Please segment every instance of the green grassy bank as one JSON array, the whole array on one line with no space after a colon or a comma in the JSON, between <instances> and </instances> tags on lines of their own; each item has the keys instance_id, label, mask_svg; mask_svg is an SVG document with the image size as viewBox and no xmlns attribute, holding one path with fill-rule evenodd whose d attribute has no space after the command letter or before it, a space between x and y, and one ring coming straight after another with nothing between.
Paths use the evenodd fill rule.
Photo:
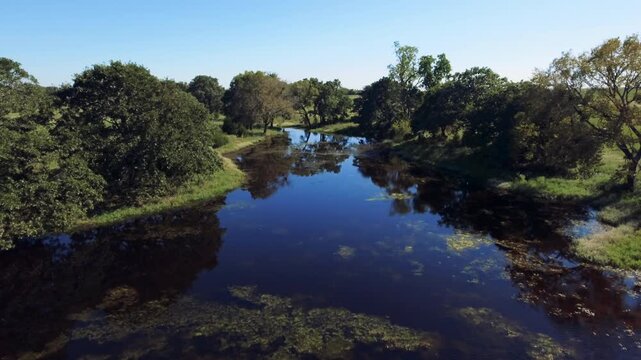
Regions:
<instances>
[{"instance_id":1,"label":"green grassy bank","mask_svg":"<svg viewBox=\"0 0 641 360\"><path fill-rule=\"evenodd\" d=\"M191 206L224 195L228 192L241 186L245 180L245 175L232 160L223 156L223 168L207 177L196 180L182 186L172 195L153 199L142 205L125 207L112 210L84 219L75 224L69 231L75 231L111 225L131 219ZM228 135L228 143L216 149L221 155L233 152L252 146L265 139L261 131L253 131L248 136L242 137ZM275 134L276 130L269 130L267 136Z\"/></svg>"},{"instance_id":2,"label":"green grassy bank","mask_svg":"<svg viewBox=\"0 0 641 360\"><path fill-rule=\"evenodd\" d=\"M573 247L577 256L587 262L624 269L641 270L641 202L641 190L637 189L633 192L621 192L616 190L621 181L616 174L625 160L619 150L607 147L603 150L600 164L588 175L572 177L527 177L523 175L511 173L492 164L487 155L475 153L469 149L438 144L428 144L416 139L397 143L390 143L391 151L418 166L435 167L479 179L485 179L488 183L507 191L519 192L552 199L581 202L593 207L598 211L597 218L605 225L601 231L576 240Z\"/></svg>"}]
</instances>

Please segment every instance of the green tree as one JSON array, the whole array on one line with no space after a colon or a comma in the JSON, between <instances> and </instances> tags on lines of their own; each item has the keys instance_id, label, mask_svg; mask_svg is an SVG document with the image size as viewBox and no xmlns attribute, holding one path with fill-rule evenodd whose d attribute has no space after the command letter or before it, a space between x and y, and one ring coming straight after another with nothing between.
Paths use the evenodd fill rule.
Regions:
<instances>
[{"instance_id":1,"label":"green tree","mask_svg":"<svg viewBox=\"0 0 641 360\"><path fill-rule=\"evenodd\" d=\"M624 155L626 162L625 170L626 188L633 190L641 156L641 91L641 44L637 35L633 35L622 40L618 38L610 39L588 52L575 56L570 53L566 53L552 63L548 70L538 75L547 80L550 85L565 88L576 100L575 108L583 122L591 128L595 135L616 145Z\"/></svg>"},{"instance_id":2,"label":"green tree","mask_svg":"<svg viewBox=\"0 0 641 360\"><path fill-rule=\"evenodd\" d=\"M394 43L395 51L396 63L388 66L390 79L398 83L398 96L401 107L402 114L405 119L410 119L414 111L420 102L421 95L418 88L421 78L419 70L418 48L411 46L402 46L398 41Z\"/></svg>"},{"instance_id":3,"label":"green tree","mask_svg":"<svg viewBox=\"0 0 641 360\"><path fill-rule=\"evenodd\" d=\"M54 120L54 111L51 99L45 90L39 87L36 80L20 67L17 62L2 58L0 62L0 93L2 98L0 120L0 248L10 246L14 239L30 236L36 236L48 232L63 230L77 220L85 216L87 211L94 207L102 197L103 179L91 171L85 161L66 144L60 144L50 131L50 127Z\"/></svg>"},{"instance_id":4,"label":"green tree","mask_svg":"<svg viewBox=\"0 0 641 360\"><path fill-rule=\"evenodd\" d=\"M226 103L226 113L231 122L250 129L255 125L261 125L265 134L269 127L273 126L275 120L279 117L289 117L293 111L291 100L288 94L288 88L287 83L282 80L275 74L271 74L260 71L253 72L249 71L238 75L232 80L229 90L225 95Z\"/></svg>"},{"instance_id":5,"label":"green tree","mask_svg":"<svg viewBox=\"0 0 641 360\"><path fill-rule=\"evenodd\" d=\"M549 174L570 175L573 170L590 171L600 159L601 139L593 135L589 126L582 122L575 110L576 102L572 95L562 88L548 88L535 83L526 82L521 85L521 92L517 100L519 111L515 116L515 121L513 133L512 150L515 166L522 169Z\"/></svg>"},{"instance_id":6,"label":"green tree","mask_svg":"<svg viewBox=\"0 0 641 360\"><path fill-rule=\"evenodd\" d=\"M225 90L219 83L217 79L206 75L198 75L188 84L188 92L190 93L209 110L210 113L214 114L218 114L222 113L223 107L223 102L222 100Z\"/></svg>"},{"instance_id":7,"label":"green tree","mask_svg":"<svg viewBox=\"0 0 641 360\"><path fill-rule=\"evenodd\" d=\"M349 96L346 89L342 87L340 81L336 79L332 81L328 81L321 84L317 98L315 100L315 111L319 116L321 124L346 120L353 105L353 101Z\"/></svg>"},{"instance_id":8,"label":"green tree","mask_svg":"<svg viewBox=\"0 0 641 360\"><path fill-rule=\"evenodd\" d=\"M402 107L399 101L400 86L398 82L394 81L388 77L384 77L373 83L365 87L361 92L361 97L355 102L355 108L358 114L358 120L361 131L369 136L380 138L384 138L393 135L393 125L404 120L404 115Z\"/></svg>"},{"instance_id":9,"label":"green tree","mask_svg":"<svg viewBox=\"0 0 641 360\"><path fill-rule=\"evenodd\" d=\"M440 86L429 91L421 106L417 111L412 122L413 130L418 131L425 131L435 134L439 134L444 140L449 137L463 135L464 139L471 143L490 143L498 130L498 123L506 117L499 108L506 99L500 99L508 85L507 79L501 77L490 69L474 67L463 72L454 74L451 80Z\"/></svg>"},{"instance_id":10,"label":"green tree","mask_svg":"<svg viewBox=\"0 0 641 360\"><path fill-rule=\"evenodd\" d=\"M28 116L36 114L50 105L51 99L48 95L46 90L38 85L37 80L22 68L19 63L8 58L0 57L0 118L8 115L19 116Z\"/></svg>"},{"instance_id":11,"label":"green tree","mask_svg":"<svg viewBox=\"0 0 641 360\"><path fill-rule=\"evenodd\" d=\"M421 79L421 85L426 89L432 89L439 85L450 76L451 70L451 65L445 54L440 54L435 58L430 55L420 57L418 68L418 73Z\"/></svg>"},{"instance_id":12,"label":"green tree","mask_svg":"<svg viewBox=\"0 0 641 360\"><path fill-rule=\"evenodd\" d=\"M177 85L170 82L162 82L141 66L129 63L112 62L107 65L96 65L76 76L73 86L63 92L66 111L58 127L62 134L66 128L79 128L81 145L93 169L107 181L110 200L130 203L138 199L172 192L177 186L196 176L216 171L221 165L221 160L213 151L211 147L214 141L207 109L192 96L179 89Z\"/></svg>"},{"instance_id":13,"label":"green tree","mask_svg":"<svg viewBox=\"0 0 641 360\"><path fill-rule=\"evenodd\" d=\"M316 78L307 78L293 83L290 85L289 90L292 101L293 108L299 113L303 122L307 128L311 128L313 124L317 121L316 101L320 94L321 82Z\"/></svg>"}]
</instances>

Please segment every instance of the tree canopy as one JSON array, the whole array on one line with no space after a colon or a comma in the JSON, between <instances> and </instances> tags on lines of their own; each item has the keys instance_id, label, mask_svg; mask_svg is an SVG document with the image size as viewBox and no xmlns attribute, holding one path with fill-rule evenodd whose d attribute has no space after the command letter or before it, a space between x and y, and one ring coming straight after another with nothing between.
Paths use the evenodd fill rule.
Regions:
<instances>
[{"instance_id":1,"label":"tree canopy","mask_svg":"<svg viewBox=\"0 0 641 360\"><path fill-rule=\"evenodd\" d=\"M160 81L141 66L129 63L113 62L106 65L95 65L76 76L74 83L64 94L67 109L60 124L62 128L74 127L80 130L82 146L94 171L99 174L107 181L109 193L128 203L138 198L168 193L178 185L196 176L213 172L220 167L221 161L211 148L214 140L208 124L210 120L206 108L193 97L179 89L175 84Z\"/></svg>"},{"instance_id":2,"label":"tree canopy","mask_svg":"<svg viewBox=\"0 0 641 360\"><path fill-rule=\"evenodd\" d=\"M225 90L219 83L217 79L206 75L198 75L188 84L187 90L191 94L208 109L209 112L213 114L219 114L223 112L223 97Z\"/></svg>"},{"instance_id":3,"label":"tree canopy","mask_svg":"<svg viewBox=\"0 0 641 360\"><path fill-rule=\"evenodd\" d=\"M633 189L641 155L641 81L641 45L637 34L624 39L612 38L588 52L575 56L567 52L554 61L548 70L538 75L547 80L548 84L566 89L576 100L575 109L580 115L581 120L593 130L595 135L603 138L617 146L625 156L627 162L625 171L627 188Z\"/></svg>"},{"instance_id":4,"label":"tree canopy","mask_svg":"<svg viewBox=\"0 0 641 360\"><path fill-rule=\"evenodd\" d=\"M293 111L292 103L288 94L288 88L287 83L282 80L275 74L267 73L260 71L249 71L238 75L233 79L228 90L225 95L225 111L229 121L242 127L251 129L256 125L261 125L265 133L278 117L289 117Z\"/></svg>"}]
</instances>

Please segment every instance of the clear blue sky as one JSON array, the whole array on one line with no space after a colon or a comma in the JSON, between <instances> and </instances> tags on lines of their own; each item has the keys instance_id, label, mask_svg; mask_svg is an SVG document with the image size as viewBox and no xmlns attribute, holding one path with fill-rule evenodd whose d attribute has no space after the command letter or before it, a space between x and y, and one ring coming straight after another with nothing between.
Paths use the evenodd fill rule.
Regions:
<instances>
[{"instance_id":1,"label":"clear blue sky","mask_svg":"<svg viewBox=\"0 0 641 360\"><path fill-rule=\"evenodd\" d=\"M601 0L412 1L408 0L364 1L336 0L212 1L135 1L0 0L0 55L17 60L44 85L71 82L73 75L90 65L113 59L136 62L147 67L157 76L187 81L197 74L206 74L219 78L226 87L234 75L245 70L263 70L275 72L288 81L314 76L326 80L339 78L345 86L359 88L387 74L386 66L393 61L393 41L417 46L422 54L446 53L456 72L472 66L487 66L513 80L529 78L534 68L545 67L564 50L584 51L608 38L641 32L641 0L622 0L614 2Z\"/></svg>"}]
</instances>

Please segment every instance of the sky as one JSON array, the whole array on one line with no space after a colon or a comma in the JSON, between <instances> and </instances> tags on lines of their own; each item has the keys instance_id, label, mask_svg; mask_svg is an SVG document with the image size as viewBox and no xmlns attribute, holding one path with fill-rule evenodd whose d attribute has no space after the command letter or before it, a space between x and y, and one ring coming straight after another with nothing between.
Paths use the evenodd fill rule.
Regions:
<instances>
[{"instance_id":1,"label":"sky","mask_svg":"<svg viewBox=\"0 0 641 360\"><path fill-rule=\"evenodd\" d=\"M145 66L157 77L186 81L200 74L216 77L226 87L235 74L248 70L262 70L276 73L289 82L308 77L317 77L323 80L340 79L345 87L361 88L387 74L387 65L394 61L393 41L418 47L421 55L446 53L455 72L474 66L486 66L512 80L528 79L536 68L544 68L564 51L583 52L612 37L622 37L641 32L641 0L621 0L614 2L599 0L444 0L440 1L416 0L273 0L200 1L192 0L127 0L92 1L46 0L0 0L0 56L16 60L44 86L72 82L74 75L95 64L116 60L134 62Z\"/></svg>"}]
</instances>

